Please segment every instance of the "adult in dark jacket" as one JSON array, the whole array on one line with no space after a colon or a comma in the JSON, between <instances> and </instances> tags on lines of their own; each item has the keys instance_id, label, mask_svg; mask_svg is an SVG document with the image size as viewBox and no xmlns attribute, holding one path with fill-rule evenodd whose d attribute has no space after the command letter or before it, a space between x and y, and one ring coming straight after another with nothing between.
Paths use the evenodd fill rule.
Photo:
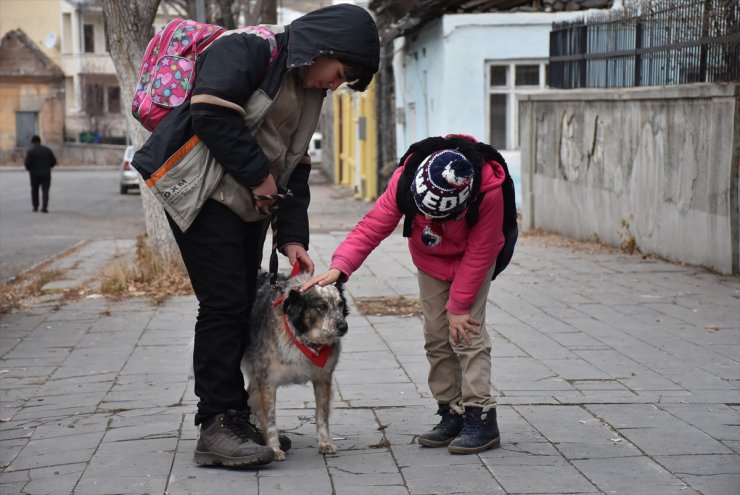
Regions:
<instances>
[{"instance_id":1,"label":"adult in dark jacket","mask_svg":"<svg viewBox=\"0 0 740 495\"><path fill-rule=\"evenodd\" d=\"M281 202L277 211L275 243L292 265L298 261L311 273L314 265L308 253L309 158L306 152L326 93L347 82L350 88L364 91L379 68L379 42L377 28L368 12L354 5L340 4L308 13L286 26L266 26L275 35L266 36L260 29L244 28L224 33L199 56L192 99L170 112L131 161L163 204L199 302L194 345L195 392L199 399L195 423L201 427L194 457L195 463L240 466L260 465L273 461L273 450L265 446L262 434L249 421L249 408L239 363L249 342L249 318L269 217L264 211L274 206L268 197L288 188L295 196ZM290 440L281 435L281 449L287 450ZM189 170L179 176L177 170Z\"/></svg>"},{"instance_id":2,"label":"adult in dark jacket","mask_svg":"<svg viewBox=\"0 0 740 495\"><path fill-rule=\"evenodd\" d=\"M31 187L31 195L33 211L37 212L39 208L39 187L42 193L41 210L44 213L48 213L49 192L51 181L51 170L57 163L56 157L48 147L42 145L40 137L37 134L31 137L31 146L27 152L25 159L25 167L29 172Z\"/></svg>"}]
</instances>

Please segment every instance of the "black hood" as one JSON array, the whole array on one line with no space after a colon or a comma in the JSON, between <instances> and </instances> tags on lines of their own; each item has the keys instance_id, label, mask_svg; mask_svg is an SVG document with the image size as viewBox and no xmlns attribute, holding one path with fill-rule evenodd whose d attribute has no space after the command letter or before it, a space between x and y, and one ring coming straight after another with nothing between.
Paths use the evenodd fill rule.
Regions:
<instances>
[{"instance_id":1,"label":"black hood","mask_svg":"<svg viewBox=\"0 0 740 495\"><path fill-rule=\"evenodd\" d=\"M327 55L346 62L356 63L369 69L374 73L378 72L379 62L379 40L377 28L370 14L363 8L350 4L339 4L316 10L298 18L289 25L288 67L299 67L309 65L318 55Z\"/></svg>"}]
</instances>

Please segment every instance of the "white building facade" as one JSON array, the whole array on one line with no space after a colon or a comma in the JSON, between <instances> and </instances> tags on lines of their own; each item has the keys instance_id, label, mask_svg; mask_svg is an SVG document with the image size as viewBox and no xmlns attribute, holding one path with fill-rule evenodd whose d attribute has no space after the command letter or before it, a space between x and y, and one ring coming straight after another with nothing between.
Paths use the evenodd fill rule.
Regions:
<instances>
[{"instance_id":1,"label":"white building facade","mask_svg":"<svg viewBox=\"0 0 740 495\"><path fill-rule=\"evenodd\" d=\"M459 133L469 134L492 145L500 151L506 160L516 184L520 170L518 100L520 95L547 91L547 62L549 54L549 35L552 23L586 15L585 11L569 13L508 13L448 14L424 26L419 32L396 39L394 43L394 72L396 79L397 151L399 158L412 143L425 137Z\"/></svg>"}]
</instances>

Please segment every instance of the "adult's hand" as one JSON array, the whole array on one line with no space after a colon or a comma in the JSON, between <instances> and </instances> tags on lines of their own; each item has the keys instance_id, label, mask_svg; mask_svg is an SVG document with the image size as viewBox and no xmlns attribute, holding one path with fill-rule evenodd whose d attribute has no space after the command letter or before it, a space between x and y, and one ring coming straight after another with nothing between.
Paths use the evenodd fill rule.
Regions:
<instances>
[{"instance_id":1,"label":"adult's hand","mask_svg":"<svg viewBox=\"0 0 740 495\"><path fill-rule=\"evenodd\" d=\"M335 268L330 268L327 272L323 273L304 283L300 290L303 291L307 290L314 285L318 285L322 287L328 285L335 283L338 281L341 275L341 271Z\"/></svg>"},{"instance_id":2,"label":"adult's hand","mask_svg":"<svg viewBox=\"0 0 740 495\"><path fill-rule=\"evenodd\" d=\"M258 199L258 196L267 195L274 195L278 192L275 180L272 174L270 172L262 183L251 189L252 192L255 197L255 201L257 208L265 212L274 204L275 200L266 200Z\"/></svg>"},{"instance_id":3,"label":"adult's hand","mask_svg":"<svg viewBox=\"0 0 740 495\"><path fill-rule=\"evenodd\" d=\"M299 260L303 271L313 275L315 268L314 263L302 245L298 244L288 244L282 249L288 258L290 265L293 266Z\"/></svg>"}]
</instances>

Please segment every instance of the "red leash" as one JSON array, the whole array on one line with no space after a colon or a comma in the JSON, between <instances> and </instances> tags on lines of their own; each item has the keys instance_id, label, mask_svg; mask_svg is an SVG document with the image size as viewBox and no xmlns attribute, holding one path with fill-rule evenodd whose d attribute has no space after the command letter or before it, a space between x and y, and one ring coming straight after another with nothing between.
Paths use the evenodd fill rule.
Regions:
<instances>
[{"instance_id":1,"label":"red leash","mask_svg":"<svg viewBox=\"0 0 740 495\"><path fill-rule=\"evenodd\" d=\"M299 341L291 328L285 312L282 311L283 320L286 331L293 342L310 361L321 368L325 366L328 360L331 350L331 346L327 345L322 345L315 349ZM293 267L289 278L294 278L300 271L300 261L297 260ZM273 304L273 308L279 305L285 300L285 294L283 294Z\"/></svg>"}]
</instances>

